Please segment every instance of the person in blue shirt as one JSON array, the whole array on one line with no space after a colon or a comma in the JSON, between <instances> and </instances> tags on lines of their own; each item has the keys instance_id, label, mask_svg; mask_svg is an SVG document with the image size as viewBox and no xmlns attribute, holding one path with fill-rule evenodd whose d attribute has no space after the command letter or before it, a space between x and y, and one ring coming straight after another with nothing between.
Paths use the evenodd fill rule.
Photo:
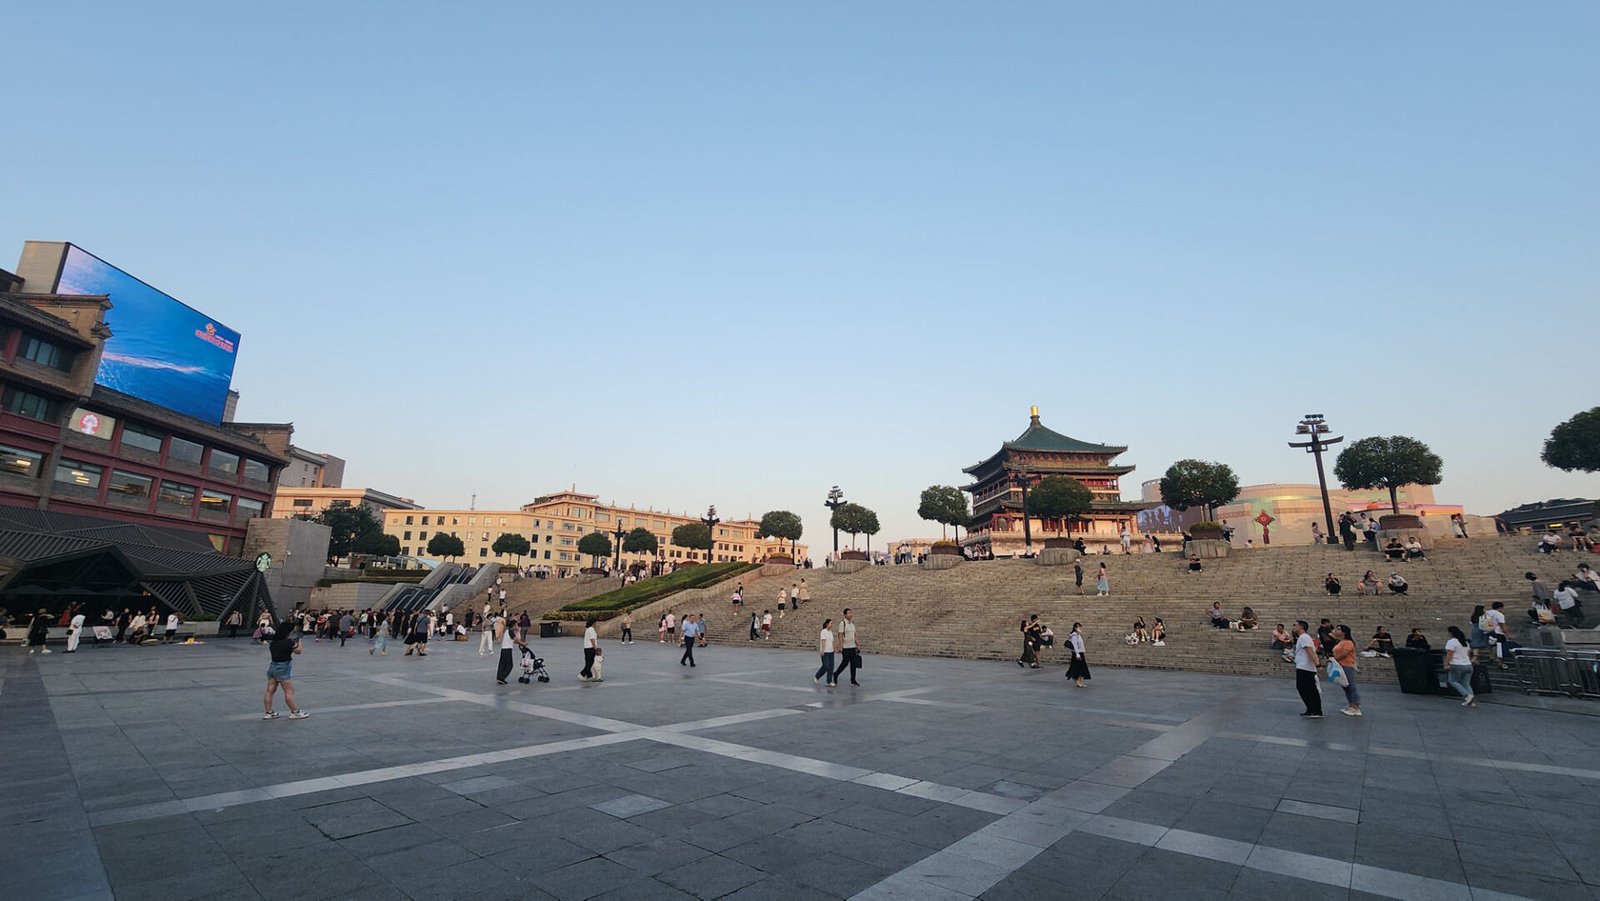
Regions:
<instances>
[{"instance_id":1,"label":"person in blue shirt","mask_svg":"<svg viewBox=\"0 0 1600 901\"><path fill-rule=\"evenodd\" d=\"M697 639L704 627L696 615L686 614L682 626L682 636L684 651L680 659L680 665L695 667L693 652Z\"/></svg>"}]
</instances>

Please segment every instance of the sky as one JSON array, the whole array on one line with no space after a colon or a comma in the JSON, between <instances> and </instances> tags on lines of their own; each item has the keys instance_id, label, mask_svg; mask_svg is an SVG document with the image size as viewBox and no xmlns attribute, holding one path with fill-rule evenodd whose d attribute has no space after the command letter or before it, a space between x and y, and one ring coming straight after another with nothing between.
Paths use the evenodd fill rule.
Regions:
<instances>
[{"instance_id":1,"label":"sky","mask_svg":"<svg viewBox=\"0 0 1600 901\"><path fill-rule=\"evenodd\" d=\"M883 540L939 533L914 515L921 489L948 483L1023 431L1035 403L1047 427L1087 441L1127 446L1124 497L1182 457L1228 462L1246 484L1315 480L1311 459L1285 446L1303 413L1324 413L1338 435L1412 435L1445 460L1438 500L1485 514L1548 497L1600 496L1600 477L1549 470L1537 455L1552 426L1597 404L1594 345L1600 318L1600 5L1592 3L787 3L84 3L8 10L11 53L0 59L0 102L11 134L0 150L0 267L10 268L26 239L72 241L243 333L234 379L241 420L294 422L297 445L348 459L346 480L442 507L509 509L569 486L628 504L733 517L786 508L801 515L814 550L825 545L828 487L879 512Z\"/></svg>"}]
</instances>

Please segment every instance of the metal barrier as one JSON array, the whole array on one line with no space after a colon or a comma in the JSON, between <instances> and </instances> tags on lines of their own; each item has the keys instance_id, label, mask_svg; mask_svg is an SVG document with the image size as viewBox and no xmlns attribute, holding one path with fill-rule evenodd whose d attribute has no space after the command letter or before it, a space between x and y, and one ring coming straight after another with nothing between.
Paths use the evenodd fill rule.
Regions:
<instances>
[{"instance_id":1,"label":"metal barrier","mask_svg":"<svg viewBox=\"0 0 1600 901\"><path fill-rule=\"evenodd\" d=\"M1511 660L1520 684L1527 693L1557 695L1600 699L1600 651L1570 649L1545 649L1521 648L1514 652Z\"/></svg>"}]
</instances>

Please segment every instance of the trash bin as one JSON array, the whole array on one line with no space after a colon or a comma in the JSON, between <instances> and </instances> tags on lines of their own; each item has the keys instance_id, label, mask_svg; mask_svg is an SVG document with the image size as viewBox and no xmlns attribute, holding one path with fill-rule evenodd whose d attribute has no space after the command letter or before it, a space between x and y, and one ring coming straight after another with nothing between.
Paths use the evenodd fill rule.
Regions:
<instances>
[{"instance_id":1,"label":"trash bin","mask_svg":"<svg viewBox=\"0 0 1600 901\"><path fill-rule=\"evenodd\" d=\"M560 637L561 633L561 625L559 621L540 621L540 638Z\"/></svg>"},{"instance_id":2,"label":"trash bin","mask_svg":"<svg viewBox=\"0 0 1600 901\"><path fill-rule=\"evenodd\" d=\"M1482 664L1474 664L1470 683L1472 692L1476 695L1492 693L1493 689L1488 667Z\"/></svg>"},{"instance_id":3,"label":"trash bin","mask_svg":"<svg viewBox=\"0 0 1600 901\"><path fill-rule=\"evenodd\" d=\"M1426 651L1417 649L1396 647L1392 653L1392 659L1398 682L1403 693L1426 694L1437 694L1439 690L1439 673L1443 658L1443 651Z\"/></svg>"}]
</instances>

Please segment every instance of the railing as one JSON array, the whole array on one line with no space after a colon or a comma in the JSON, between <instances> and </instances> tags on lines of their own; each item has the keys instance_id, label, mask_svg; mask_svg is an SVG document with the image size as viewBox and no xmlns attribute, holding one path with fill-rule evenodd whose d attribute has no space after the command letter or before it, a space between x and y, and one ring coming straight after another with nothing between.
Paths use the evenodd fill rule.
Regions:
<instances>
[{"instance_id":1,"label":"railing","mask_svg":"<svg viewBox=\"0 0 1600 901\"><path fill-rule=\"evenodd\" d=\"M1568 649L1540 649L1522 648L1513 653L1512 662L1518 681L1528 694L1564 695L1575 698L1589 698L1600 699L1600 651Z\"/></svg>"}]
</instances>

